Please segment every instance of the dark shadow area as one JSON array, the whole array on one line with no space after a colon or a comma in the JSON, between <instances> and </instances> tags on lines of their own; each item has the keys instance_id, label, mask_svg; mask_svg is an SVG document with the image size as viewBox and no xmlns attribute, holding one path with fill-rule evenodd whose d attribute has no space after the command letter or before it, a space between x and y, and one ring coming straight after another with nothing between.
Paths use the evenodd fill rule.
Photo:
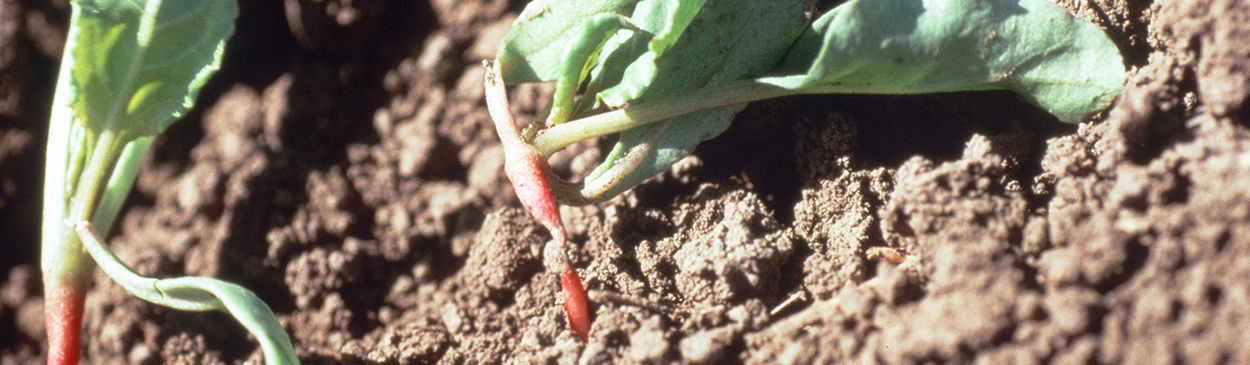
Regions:
<instances>
[{"instance_id":1,"label":"dark shadow area","mask_svg":"<svg viewBox=\"0 0 1250 365\"><path fill-rule=\"evenodd\" d=\"M797 160L805 157L795 155L795 124L804 121L818 125L834 112L856 125L851 165L866 168L884 167L895 168L914 155L940 162L958 159L972 134L992 136L1024 131L1032 135L1031 161L1021 161L1020 182L1029 183L1040 171L1040 158L1047 138L1075 132L1075 125L1059 122L1046 112L1026 103L1015 94L1007 91L984 91L900 96L882 95L824 95L791 97L752 103L736 117L734 122L725 133L698 146L694 152L705 164L694 171L695 176L708 181L722 181L732 176L740 177L761 196L783 224L790 224L793 219L792 207L800 197L800 189L807 183L799 172Z\"/></svg>"}]
</instances>

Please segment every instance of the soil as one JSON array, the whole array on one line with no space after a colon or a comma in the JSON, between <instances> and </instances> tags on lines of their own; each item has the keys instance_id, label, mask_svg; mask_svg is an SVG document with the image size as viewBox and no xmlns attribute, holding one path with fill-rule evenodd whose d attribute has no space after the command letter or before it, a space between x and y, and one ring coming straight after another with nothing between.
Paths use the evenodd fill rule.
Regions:
<instances>
[{"instance_id":1,"label":"soil","mask_svg":"<svg viewBox=\"0 0 1250 365\"><path fill-rule=\"evenodd\" d=\"M787 98L754 103L720 136L668 171L605 203L562 209L576 247L574 261L592 295L593 322L588 342L567 330L559 289L557 252L548 233L522 211L501 171L502 153L484 107L481 60L490 57L523 1L246 0L221 72L206 86L194 110L159 139L108 242L118 255L142 274L155 277L212 276L252 288L278 314L304 364L647 363L1056 363L1205 364L1250 363L1250 88L1250 3L1234 0L1060 1L1075 14L1106 29L1127 58L1128 85L1114 106L1095 121L1069 126L1001 91L911 96L828 96ZM37 364L46 350L37 254L45 123L68 13L67 1L0 0L0 258L0 364ZM263 362L255 341L225 314L181 312L142 302L98 272L87 302L83 359L92 364L230 364ZM583 174L596 164L607 143L583 142L552 161L564 174ZM514 110L526 122L549 100L549 87L526 85L511 91Z\"/></svg>"}]
</instances>

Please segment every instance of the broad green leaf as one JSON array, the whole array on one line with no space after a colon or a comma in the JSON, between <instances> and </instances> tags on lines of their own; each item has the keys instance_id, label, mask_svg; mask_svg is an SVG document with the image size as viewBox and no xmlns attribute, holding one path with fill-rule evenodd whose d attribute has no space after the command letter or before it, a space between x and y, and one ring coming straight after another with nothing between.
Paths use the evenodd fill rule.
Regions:
<instances>
[{"instance_id":1,"label":"broad green leaf","mask_svg":"<svg viewBox=\"0 0 1250 365\"><path fill-rule=\"evenodd\" d=\"M648 44L650 53L661 55L674 43L679 39L696 15L702 8L707 0L666 1L660 0L643 0L636 8L631 18L646 22L639 25L642 29L650 31L654 36Z\"/></svg>"},{"instance_id":2,"label":"broad green leaf","mask_svg":"<svg viewBox=\"0 0 1250 365\"><path fill-rule=\"evenodd\" d=\"M1114 45L1099 28L1075 18L1064 9L1044 0L852 0L823 15L799 41L783 63L791 70L808 65L801 75L767 78L759 81L791 89L803 89L813 93L864 93L905 94L995 88L1012 90L1064 121L1075 122L1106 108L1119 93L1125 79L1122 59Z\"/></svg>"},{"instance_id":3,"label":"broad green leaf","mask_svg":"<svg viewBox=\"0 0 1250 365\"><path fill-rule=\"evenodd\" d=\"M609 14L625 15L638 0L536 0L527 5L506 35L498 55L503 78L506 83L543 82L556 81L562 74L568 58L565 52L569 44L584 41L600 41L581 38L586 26L586 21L600 15Z\"/></svg>"},{"instance_id":4,"label":"broad green leaf","mask_svg":"<svg viewBox=\"0 0 1250 365\"><path fill-rule=\"evenodd\" d=\"M211 0L147 0L84 0L79 2L76 22L77 32L72 34L70 58L62 62L72 63L71 84L74 96L71 104L77 117L91 130L110 130L127 140L139 135L154 135L161 132L190 107L206 79L218 68L225 42L233 31L233 22L238 10L235 1Z\"/></svg>"},{"instance_id":5,"label":"broad green leaf","mask_svg":"<svg viewBox=\"0 0 1250 365\"><path fill-rule=\"evenodd\" d=\"M1099 28L1076 19L1064 9L1043 0L852 0L830 11L808 27L808 9L799 1L688 1L638 0L628 19L640 29L631 33L617 32L603 45L578 110L604 107L621 108L551 127L533 141L544 155L569 143L571 139L621 132L620 140L604 162L573 193L563 188L562 194L580 203L608 198L659 172L689 153L698 142L721 133L745 102L786 95L828 93L907 94L992 89L1009 89L1067 122L1080 120L1106 107L1118 94L1124 81L1124 66L1117 49Z\"/></svg>"},{"instance_id":6,"label":"broad green leaf","mask_svg":"<svg viewBox=\"0 0 1250 365\"><path fill-rule=\"evenodd\" d=\"M604 101L610 106L617 107L638 99L651 84L657 74L657 62L682 36L704 6L706 0L689 0L681 1L659 0L643 0L637 6L631 16L642 32L631 34L622 34L610 41L604 48L603 55L607 61L599 68L595 79L591 81L588 93L597 95L597 99ZM610 85L616 85L603 92L597 92ZM704 26L691 33L704 32ZM697 42L687 41L682 44L687 46ZM676 81L673 85L682 85Z\"/></svg>"},{"instance_id":7,"label":"broad green leaf","mask_svg":"<svg viewBox=\"0 0 1250 365\"><path fill-rule=\"evenodd\" d=\"M677 40L660 55L651 50L651 45L669 41L650 39L646 42L623 42L618 49L610 49L611 43L603 48L604 72L595 75L602 80L590 80L602 90L597 96L606 104L615 107L662 98L700 88L760 75L773 68L808 24L807 1L795 0L760 1L750 0L712 1L703 3ZM666 25L682 22L695 9L690 6L647 6L644 0L630 18L645 31L666 36L678 27ZM669 11L651 11L652 7ZM662 3L666 0L652 0Z\"/></svg>"}]
</instances>

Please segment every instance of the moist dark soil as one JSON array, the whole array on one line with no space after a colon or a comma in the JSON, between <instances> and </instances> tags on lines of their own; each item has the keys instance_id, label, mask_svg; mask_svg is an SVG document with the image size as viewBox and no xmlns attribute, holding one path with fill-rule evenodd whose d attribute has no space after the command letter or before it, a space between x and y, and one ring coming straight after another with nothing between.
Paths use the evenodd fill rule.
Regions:
<instances>
[{"instance_id":1,"label":"moist dark soil","mask_svg":"<svg viewBox=\"0 0 1250 365\"><path fill-rule=\"evenodd\" d=\"M1005 92L910 96L812 96L753 102L726 132L671 169L607 203L562 209L571 231L575 264L591 292L594 315L588 342L567 330L558 277L559 257L550 235L521 209L501 169L503 155L484 105L481 60L491 57L523 1L246 0L224 63L191 112L159 139L108 242L119 257L144 275L218 277L251 288L275 310L304 364L907 363L1250 364L1250 75L1250 3L1234 0L1060 1L1075 14L1105 29L1124 53L1130 79L1120 99L1098 119L1077 125L1063 124ZM66 1L0 0L0 358L0 364L38 364L46 350L37 246L46 119L68 14ZM181 312L142 302L97 272L87 303L82 359L91 364L230 364L263 362L258 344L226 314ZM594 168L608 143L591 140L552 159L558 171L578 176ZM549 101L550 87L524 84L511 90L514 112L526 123Z\"/></svg>"}]
</instances>

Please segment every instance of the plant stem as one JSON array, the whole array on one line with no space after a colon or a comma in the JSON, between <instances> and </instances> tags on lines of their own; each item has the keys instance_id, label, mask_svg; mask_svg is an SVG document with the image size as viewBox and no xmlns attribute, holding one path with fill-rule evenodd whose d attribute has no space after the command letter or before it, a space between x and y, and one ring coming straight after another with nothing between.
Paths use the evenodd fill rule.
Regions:
<instances>
[{"instance_id":1,"label":"plant stem","mask_svg":"<svg viewBox=\"0 0 1250 365\"><path fill-rule=\"evenodd\" d=\"M994 85L930 84L918 86L906 86L858 84L822 84L792 89L788 89L755 79L735 81L728 83L703 87L685 94L661 100L646 102L552 126L533 139L532 143L539 152L548 157L556 151L581 140L607 135L666 120L692 112L785 96L819 94L921 94L943 92L987 90L1002 88Z\"/></svg>"},{"instance_id":2,"label":"plant stem","mask_svg":"<svg viewBox=\"0 0 1250 365\"><path fill-rule=\"evenodd\" d=\"M589 341L589 331L591 326L590 311L589 306L583 284L581 279L569 260L565 259L563 262L563 268L560 276L562 289L564 293L566 317L570 328L580 337L585 341ZM561 251L565 251L563 247Z\"/></svg>"},{"instance_id":3,"label":"plant stem","mask_svg":"<svg viewBox=\"0 0 1250 365\"><path fill-rule=\"evenodd\" d=\"M123 263L104 246L91 224L84 221L70 222L86 249L104 272L130 293L150 302L181 310L199 311L222 310L234 317L259 341L263 349L266 364L281 365L300 364L287 334L270 308L252 292L239 285L211 278L197 277L183 277L168 279L155 279L140 276Z\"/></svg>"},{"instance_id":4,"label":"plant stem","mask_svg":"<svg viewBox=\"0 0 1250 365\"><path fill-rule=\"evenodd\" d=\"M112 225L123 204L131 191L144 158L150 149L155 138L151 136L142 136L128 142L117 159L113 170L104 189L104 194L97 202L91 223L98 227L102 227L107 231Z\"/></svg>"},{"instance_id":5,"label":"plant stem","mask_svg":"<svg viewBox=\"0 0 1250 365\"><path fill-rule=\"evenodd\" d=\"M79 359L81 323L87 286L77 282L53 279L45 281L45 322L49 344L49 351L47 361L48 365L70 365L77 364Z\"/></svg>"},{"instance_id":6,"label":"plant stem","mask_svg":"<svg viewBox=\"0 0 1250 365\"><path fill-rule=\"evenodd\" d=\"M665 120L696 111L791 95L810 93L807 89L791 90L753 80L744 80L714 86L704 87L686 94L665 99L633 105L620 109L575 120L550 127L532 141L537 150L545 156L549 156L556 151L579 141L635 128L640 126Z\"/></svg>"},{"instance_id":7,"label":"plant stem","mask_svg":"<svg viewBox=\"0 0 1250 365\"><path fill-rule=\"evenodd\" d=\"M90 269L81 270L73 269L87 262L75 235L61 223L68 213L67 206L71 181L70 177L78 174L77 164L82 161L82 151L69 149L70 144L79 145L84 141L81 124L75 129L74 112L69 106L73 99L69 80L71 72L70 67L60 67L57 86L51 111L46 156L42 225L41 264L44 285L45 307L45 324L49 347L47 359L49 365L74 365L78 363L80 352L80 337L83 307L89 280ZM62 59L69 59L76 35L79 30L77 26L79 8L75 6Z\"/></svg>"},{"instance_id":8,"label":"plant stem","mask_svg":"<svg viewBox=\"0 0 1250 365\"><path fill-rule=\"evenodd\" d=\"M80 125L75 127L63 126L61 138L50 137L45 190L61 190L57 192L46 192L41 260L45 291L45 323L49 338L49 364L77 364L80 353L80 334L84 302L94 266L75 233L62 224L66 219L85 220L91 219L104 193L104 187L123 149L115 133L104 131L94 137ZM71 182L73 189L65 189ZM81 148L70 149L71 144ZM110 219L116 214L107 214Z\"/></svg>"},{"instance_id":9,"label":"plant stem","mask_svg":"<svg viewBox=\"0 0 1250 365\"><path fill-rule=\"evenodd\" d=\"M568 256L568 238L547 175L549 168L544 157L532 146L526 143L511 114L504 85L500 76L497 62L488 61L483 65L487 68L484 83L487 106L498 135L505 150L505 172L510 180L521 203L540 223L548 229L556 241L563 256L563 268L560 276L565 298L565 311L570 328L584 340L589 340L590 312L583 284Z\"/></svg>"}]
</instances>

